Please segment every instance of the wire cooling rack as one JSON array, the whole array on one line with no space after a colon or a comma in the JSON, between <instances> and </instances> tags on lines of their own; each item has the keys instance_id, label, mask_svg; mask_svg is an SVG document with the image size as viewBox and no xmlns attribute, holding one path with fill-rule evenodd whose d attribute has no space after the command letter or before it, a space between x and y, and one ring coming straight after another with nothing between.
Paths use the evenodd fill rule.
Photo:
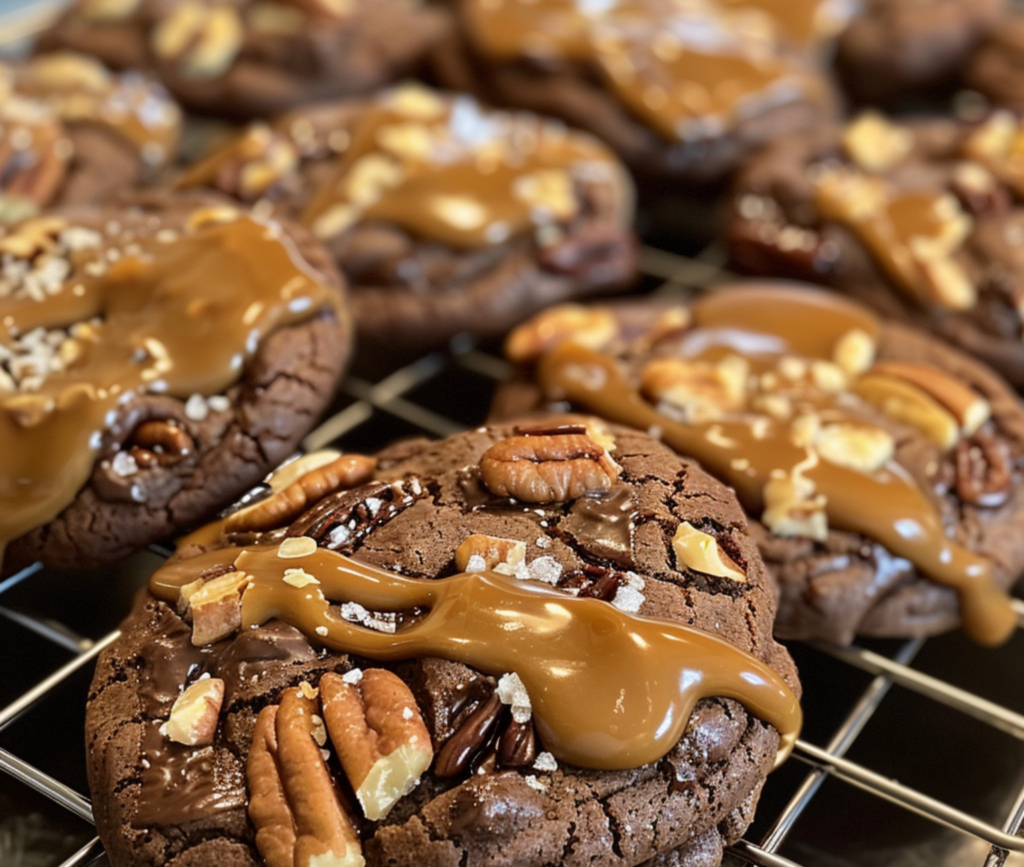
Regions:
<instances>
[{"instance_id":1,"label":"wire cooling rack","mask_svg":"<svg viewBox=\"0 0 1024 867\"><path fill-rule=\"evenodd\" d=\"M792 643L804 683L806 724L791 761L768 779L753 827L727 854L727 863L785 867L960 865L995 867L1024 864L1024 838L1016 836L1024 819L1024 640L1019 631L1007 646L993 651L976 647L957 634L929 640L872 642L849 648ZM129 607L132 593L167 552L154 548L100 574L62 575L34 565L0 583L0 858L2 867L106 863L95 835L84 779L83 717L93 660L117 635L114 628ZM493 390L510 372L494 349L457 338L447 352L430 354L375 381L350 375L327 419L305 439L307 450L330 445L351 451L375 450L396 437L411 435L446 436L482 422ZM643 289L659 296L682 297L728 278L716 247L688 257L649 247L642 250Z\"/></svg>"},{"instance_id":2,"label":"wire cooling rack","mask_svg":"<svg viewBox=\"0 0 1024 867\"><path fill-rule=\"evenodd\" d=\"M791 642L804 688L805 729L790 761L768 779L748 835L727 852L727 866L786 867L1024 867L1024 697L1024 635L1020 629L1004 647L987 651L954 634L928 640L868 642L849 648ZM157 546L105 570L73 576L33 566L0 582L0 867L39 867L106 864L103 848L95 835L85 777L84 710L95 657L117 637L116 626L129 609L133 593L168 553ZM494 348L456 338L447 351L430 354L382 377L349 376L325 421L305 439L306 450L331 445L347 451L374 451L400 436L446 436L483 422L494 389L511 372ZM729 278L720 248L698 246L677 251L645 246L641 254L642 292L681 298ZM47 22L64 0L0 0L0 52L32 36ZM1024 603L1017 601L1017 614L1024 623Z\"/></svg>"}]
</instances>

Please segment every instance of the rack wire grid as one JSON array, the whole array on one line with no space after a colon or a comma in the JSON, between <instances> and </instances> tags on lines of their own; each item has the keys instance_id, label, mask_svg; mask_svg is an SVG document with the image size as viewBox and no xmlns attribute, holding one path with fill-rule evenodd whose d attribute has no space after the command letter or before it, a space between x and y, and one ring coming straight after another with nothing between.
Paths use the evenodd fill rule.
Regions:
<instances>
[{"instance_id":1,"label":"rack wire grid","mask_svg":"<svg viewBox=\"0 0 1024 867\"><path fill-rule=\"evenodd\" d=\"M1007 644L997 650L978 648L957 633L927 640L867 642L848 648L790 642L804 685L805 729L790 761L767 780L753 826L726 854L726 864L771 867L1024 867L1024 691L1024 633L1019 629ZM94 658L119 635L115 628L129 608L132 595L169 552L157 546L95 573L66 575L34 565L0 582L0 867L107 864L93 825L85 778L84 711ZM303 442L306 450L330 445L348 451L374 451L396 438L413 435L444 437L482 422L494 390L511 372L495 348L457 337L445 351L429 354L382 377L348 376L328 416ZM729 279L722 249L714 245L676 248L672 245L642 247L640 292L680 299ZM0 0L0 33L0 50L37 33L64 0ZM1014 600L1019 619L1024 623L1024 601Z\"/></svg>"}]
</instances>

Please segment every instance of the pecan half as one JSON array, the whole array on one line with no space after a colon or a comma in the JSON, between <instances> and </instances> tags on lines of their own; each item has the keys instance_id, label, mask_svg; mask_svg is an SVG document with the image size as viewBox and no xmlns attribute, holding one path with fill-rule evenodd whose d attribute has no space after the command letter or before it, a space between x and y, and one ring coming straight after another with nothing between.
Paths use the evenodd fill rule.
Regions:
<instances>
[{"instance_id":1,"label":"pecan half","mask_svg":"<svg viewBox=\"0 0 1024 867\"><path fill-rule=\"evenodd\" d=\"M496 692L492 692L489 696L470 705L461 715L462 719L439 752L434 769L434 776L444 779L458 776L466 772L489 773L504 768L524 767L533 763L537 754L537 736L532 720L520 723L514 720Z\"/></svg>"},{"instance_id":2,"label":"pecan half","mask_svg":"<svg viewBox=\"0 0 1024 867\"><path fill-rule=\"evenodd\" d=\"M955 455L957 495L962 501L981 508L997 508L1008 500L1011 488L1011 459L1009 447L1005 441L988 432L981 432L959 443Z\"/></svg>"},{"instance_id":3,"label":"pecan half","mask_svg":"<svg viewBox=\"0 0 1024 867\"><path fill-rule=\"evenodd\" d=\"M32 215L51 202L64 179L68 164L73 154L73 148L59 119L40 104L11 95L0 108L0 190L2 194L2 221L7 222Z\"/></svg>"},{"instance_id":4,"label":"pecan half","mask_svg":"<svg viewBox=\"0 0 1024 867\"><path fill-rule=\"evenodd\" d=\"M356 680L328 672L320 680L324 721L343 767L366 817L371 820L383 819L399 799L410 792L430 765L434 755L430 737L411 691L400 678L385 669L368 669Z\"/></svg>"},{"instance_id":5,"label":"pecan half","mask_svg":"<svg viewBox=\"0 0 1024 867\"><path fill-rule=\"evenodd\" d=\"M142 423L133 431L126 444L129 448L129 452L139 467L168 466L178 463L193 453L195 443L189 433L172 421L162 420L151 420Z\"/></svg>"},{"instance_id":6,"label":"pecan half","mask_svg":"<svg viewBox=\"0 0 1024 867\"><path fill-rule=\"evenodd\" d=\"M620 469L603 447L587 434L572 433L513 436L494 444L480 459L481 478L487 488L497 496L507 496L528 503L566 502L592 492L609 490L619 475Z\"/></svg>"},{"instance_id":7,"label":"pecan half","mask_svg":"<svg viewBox=\"0 0 1024 867\"><path fill-rule=\"evenodd\" d=\"M299 516L309 503L323 498L340 490L353 488L369 481L376 466L376 459L361 455L343 455L326 464L306 472L293 482L270 496L234 513L225 520L226 532L263 531L284 526Z\"/></svg>"},{"instance_id":8,"label":"pecan half","mask_svg":"<svg viewBox=\"0 0 1024 867\"><path fill-rule=\"evenodd\" d=\"M316 692L307 688L285 690L280 706L263 708L258 718L247 763L247 777L250 793L249 814L255 828L257 848L269 867L311 867L317 863L361 867L364 862L357 832L338 799L331 776L315 738Z\"/></svg>"}]
</instances>

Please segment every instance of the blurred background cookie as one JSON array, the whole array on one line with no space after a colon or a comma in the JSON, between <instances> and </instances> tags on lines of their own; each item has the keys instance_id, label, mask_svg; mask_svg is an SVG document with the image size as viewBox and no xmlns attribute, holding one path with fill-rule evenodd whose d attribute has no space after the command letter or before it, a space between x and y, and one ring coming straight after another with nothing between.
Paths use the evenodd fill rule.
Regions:
<instances>
[{"instance_id":1,"label":"blurred background cookie","mask_svg":"<svg viewBox=\"0 0 1024 867\"><path fill-rule=\"evenodd\" d=\"M247 118L278 112L313 101L369 92L416 70L426 53L448 30L445 12L413 0L247 0L224 4L211 0L77 0L37 42L41 49L70 48L95 56L115 68L151 69L188 109L222 117Z\"/></svg>"},{"instance_id":2,"label":"blurred background cookie","mask_svg":"<svg viewBox=\"0 0 1024 867\"><path fill-rule=\"evenodd\" d=\"M322 249L299 229L259 219L207 197L160 197L128 206L67 208L9 226L0 237L4 265L0 309L7 329L0 354L0 447L5 455L0 513L0 541L6 549L3 567L7 573L39 559L56 567L77 568L118 558L207 517L289 455L328 402L350 351L350 323L340 280Z\"/></svg>"},{"instance_id":3,"label":"blurred background cookie","mask_svg":"<svg viewBox=\"0 0 1024 867\"><path fill-rule=\"evenodd\" d=\"M286 215L308 226L328 249L351 285L351 300L361 355L391 358L438 346L462 331L480 338L494 338L549 303L627 287L635 278L632 183L613 153L591 137L536 115L489 111L470 97L439 93L416 85L405 85L369 99L322 105L290 113L270 126L254 127L180 174L178 188L211 188Z\"/></svg>"},{"instance_id":4,"label":"blurred background cookie","mask_svg":"<svg viewBox=\"0 0 1024 867\"><path fill-rule=\"evenodd\" d=\"M535 387L513 386L495 406L498 417L556 400L650 432L733 487L753 519L752 530L780 592L777 635L850 644L857 635L889 637L936 634L960 624L973 639L989 645L1004 641L1017 624L1008 593L1024 568L1024 546L1016 529L1024 509L1019 471L1024 453L1024 412L1015 394L993 372L929 335L875 317L867 308L822 290L796 284L747 283L718 289L685 306L626 301L620 307L553 308L514 331L506 346L512 361L535 363Z\"/></svg>"},{"instance_id":5,"label":"blurred background cookie","mask_svg":"<svg viewBox=\"0 0 1024 867\"><path fill-rule=\"evenodd\" d=\"M177 157L182 121L180 110L161 85L137 72L112 73L94 59L70 52L58 52L0 66L0 223L28 217L51 206L106 203L118 195L155 182Z\"/></svg>"}]
</instances>

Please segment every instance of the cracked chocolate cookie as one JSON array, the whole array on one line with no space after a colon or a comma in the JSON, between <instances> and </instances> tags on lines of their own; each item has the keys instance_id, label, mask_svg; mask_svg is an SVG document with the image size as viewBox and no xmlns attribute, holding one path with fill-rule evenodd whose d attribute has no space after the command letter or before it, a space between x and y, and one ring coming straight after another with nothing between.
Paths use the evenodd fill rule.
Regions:
<instances>
[{"instance_id":1,"label":"cracked chocolate cookie","mask_svg":"<svg viewBox=\"0 0 1024 867\"><path fill-rule=\"evenodd\" d=\"M131 206L64 208L13 225L0 233L0 309L6 326L0 354L0 450L3 454L0 538L6 573L39 559L52 566L71 568L114 559L200 521L245 490L291 453L331 396L350 349L350 323L339 278L321 248L298 228L258 218L207 196L143 198Z\"/></svg>"},{"instance_id":2,"label":"cracked chocolate cookie","mask_svg":"<svg viewBox=\"0 0 1024 867\"><path fill-rule=\"evenodd\" d=\"M1004 32L1009 4L1004 0L865 0L838 38L836 49L836 67L845 91L860 103L888 104L933 95L947 96L961 82L965 65L977 45L988 35Z\"/></svg>"},{"instance_id":3,"label":"cracked chocolate cookie","mask_svg":"<svg viewBox=\"0 0 1024 867\"><path fill-rule=\"evenodd\" d=\"M1024 463L1024 410L1013 392L996 374L930 335L878 317L861 305L814 287L783 283L754 282L720 289L688 305L637 301L617 307L555 307L514 331L506 345L511 361L534 365L535 383L511 385L495 405L495 417L520 412L553 399L650 432L731 486L754 520L750 528L780 593L776 635L848 644L857 635L891 637L930 635L960 625L971 638L988 645L1004 641L1017 624L1008 593L1024 569L1024 542L1018 530L1024 511L1021 471Z\"/></svg>"},{"instance_id":4,"label":"cracked chocolate cookie","mask_svg":"<svg viewBox=\"0 0 1024 867\"><path fill-rule=\"evenodd\" d=\"M749 823L766 774L791 746L799 726L795 673L789 656L771 637L774 595L741 511L729 490L645 435L578 417L553 417L527 427L486 427L439 442L407 441L371 459L328 452L309 455L272 477L263 496L188 538L139 597L119 640L100 657L87 710L89 773L97 825L115 867L156 864L377 865L631 865L655 863L713 866Z\"/></svg>"},{"instance_id":5,"label":"cracked chocolate cookie","mask_svg":"<svg viewBox=\"0 0 1024 867\"><path fill-rule=\"evenodd\" d=\"M155 182L164 168L177 157L182 113L161 86L134 71L116 75L91 58L67 51L35 57L15 65L0 63L0 224L36 215L42 209L63 205L104 204L124 191Z\"/></svg>"},{"instance_id":6,"label":"cracked chocolate cookie","mask_svg":"<svg viewBox=\"0 0 1024 867\"><path fill-rule=\"evenodd\" d=\"M1023 289L1016 276L1024 267L1019 239L1024 227L1024 178L1015 153L1019 122L1007 112L997 112L977 124L938 118L898 124L873 113L863 114L843 128L823 127L813 133L782 139L749 163L736 181L726 237L734 266L747 273L823 282L871 305L886 316L921 324L988 363L1016 385L1024 384Z\"/></svg>"},{"instance_id":7,"label":"cracked chocolate cookie","mask_svg":"<svg viewBox=\"0 0 1024 867\"><path fill-rule=\"evenodd\" d=\"M631 231L632 187L624 168L606 148L587 135L530 114L487 111L470 97L442 94L408 84L370 99L322 105L288 114L272 126L256 125L184 172L176 183L181 188L213 188L249 203L262 202L309 227L326 246L349 281L360 350L366 356L411 355L439 345L461 331L485 338L503 335L513 325L547 305L575 297L622 288L635 278L635 248Z\"/></svg>"},{"instance_id":8,"label":"cracked chocolate cookie","mask_svg":"<svg viewBox=\"0 0 1024 867\"><path fill-rule=\"evenodd\" d=\"M448 21L446 11L411 0L242 0L225 4L215 0L77 0L36 43L44 50L68 48L95 56L116 69L145 69L154 72L186 108L223 117L248 118L284 111L302 103L370 92L417 70L426 52L447 33Z\"/></svg>"},{"instance_id":9,"label":"cracked chocolate cookie","mask_svg":"<svg viewBox=\"0 0 1024 867\"><path fill-rule=\"evenodd\" d=\"M667 178L698 186L714 184L763 143L783 131L803 128L834 111L833 95L815 54L806 47L835 25L824 3L745 3L704 1L682 4L658 0L644 0L596 5L570 0L460 0L457 32L436 53L437 74L447 86L480 94L489 101L553 115L599 136L615 149L641 180L652 181L652 191Z\"/></svg>"}]
</instances>

